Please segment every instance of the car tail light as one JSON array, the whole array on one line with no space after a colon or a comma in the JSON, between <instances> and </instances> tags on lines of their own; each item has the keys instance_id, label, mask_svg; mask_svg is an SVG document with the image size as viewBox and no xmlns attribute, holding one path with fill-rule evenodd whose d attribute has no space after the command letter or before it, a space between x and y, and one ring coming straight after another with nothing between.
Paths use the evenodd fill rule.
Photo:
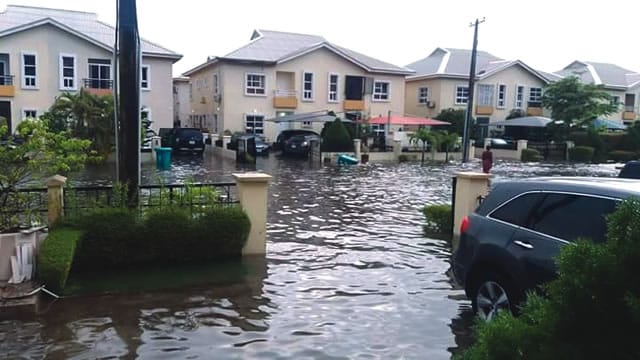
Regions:
<instances>
[{"instance_id":1,"label":"car tail light","mask_svg":"<svg viewBox=\"0 0 640 360\"><path fill-rule=\"evenodd\" d=\"M465 216L462 220L460 227L460 234L462 234L466 232L467 231L470 224L469 217L467 216Z\"/></svg>"}]
</instances>

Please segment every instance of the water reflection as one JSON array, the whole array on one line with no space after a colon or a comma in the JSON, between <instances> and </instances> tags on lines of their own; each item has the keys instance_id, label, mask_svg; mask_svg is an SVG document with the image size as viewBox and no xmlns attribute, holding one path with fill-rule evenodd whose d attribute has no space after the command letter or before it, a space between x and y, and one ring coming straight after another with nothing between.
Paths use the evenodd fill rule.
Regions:
<instances>
[{"instance_id":1,"label":"water reflection","mask_svg":"<svg viewBox=\"0 0 640 360\"><path fill-rule=\"evenodd\" d=\"M196 181L227 181L232 172L250 170L264 171L274 176L270 187L268 225L268 256L257 269L235 276L219 274L211 284L159 291L75 298L55 302L47 312L37 317L0 322L0 357L57 358L135 358L298 359L302 358L325 359L364 358L446 359L469 344L472 318L469 303L462 290L455 288L447 275L451 250L448 241L424 234L421 208L427 203L445 203L450 201L452 175L459 170L479 170L479 163L433 166L414 164L383 165L375 164L342 168L317 166L301 160L285 161L274 156L260 159L255 166L245 167L207 155L203 158L178 158L169 171L158 171L149 165L142 168L143 183L180 182L190 178ZM559 164L525 165L497 161L494 168L494 181L537 175L616 175L615 165L568 166ZM112 169L91 169L75 178L77 183L110 182Z\"/></svg>"}]
</instances>

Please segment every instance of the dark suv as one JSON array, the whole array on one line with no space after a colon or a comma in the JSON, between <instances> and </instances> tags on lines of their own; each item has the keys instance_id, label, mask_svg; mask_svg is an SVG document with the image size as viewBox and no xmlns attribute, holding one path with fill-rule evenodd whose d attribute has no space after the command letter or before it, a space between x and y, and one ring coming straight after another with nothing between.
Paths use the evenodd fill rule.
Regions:
<instances>
[{"instance_id":1,"label":"dark suv","mask_svg":"<svg viewBox=\"0 0 640 360\"><path fill-rule=\"evenodd\" d=\"M539 289L539 285L556 277L555 258L561 247L581 239L589 239L597 243L605 242L606 228L606 216L615 210L618 202L631 196L640 196L640 181L615 178L554 178L540 178L503 182L496 185L473 213L462 220L460 242L453 256L452 266L455 279L465 290L467 296L471 299L473 308L482 318L489 320L500 310L508 309L517 314L519 304L525 297L526 291Z\"/></svg>"}]
</instances>

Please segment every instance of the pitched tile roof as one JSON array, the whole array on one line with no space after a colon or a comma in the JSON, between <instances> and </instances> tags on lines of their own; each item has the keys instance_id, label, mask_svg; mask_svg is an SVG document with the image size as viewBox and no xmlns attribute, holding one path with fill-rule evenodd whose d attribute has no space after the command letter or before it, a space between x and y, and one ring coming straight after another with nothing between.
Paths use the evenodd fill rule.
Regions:
<instances>
[{"instance_id":1,"label":"pitched tile roof","mask_svg":"<svg viewBox=\"0 0 640 360\"><path fill-rule=\"evenodd\" d=\"M68 31L75 32L84 36L106 48L112 48L115 37L115 28L98 20L97 14L93 13L56 9L12 5L8 5L5 11L0 13L0 37L47 23L60 27ZM159 45L141 38L141 47L144 54L151 55L156 55L169 57L178 59L183 56Z\"/></svg>"},{"instance_id":2,"label":"pitched tile roof","mask_svg":"<svg viewBox=\"0 0 640 360\"><path fill-rule=\"evenodd\" d=\"M609 87L614 87L625 88L635 85L640 79L640 73L626 69L614 64L584 61L575 61L566 67L555 73L563 77L570 76L576 76L584 82L589 83L602 84Z\"/></svg>"},{"instance_id":3,"label":"pitched tile roof","mask_svg":"<svg viewBox=\"0 0 640 360\"><path fill-rule=\"evenodd\" d=\"M444 76L448 75L457 76L468 76L471 63L471 50L446 48L436 48L429 56L408 65L405 67L415 70L415 77L439 74ZM499 66L498 62L503 62L504 60L487 52L481 51L477 51L476 64L476 73L478 74L483 71L488 72L494 67Z\"/></svg>"},{"instance_id":4,"label":"pitched tile roof","mask_svg":"<svg viewBox=\"0 0 640 360\"><path fill-rule=\"evenodd\" d=\"M249 43L221 58L228 60L241 60L267 62L284 62L319 48L324 47L364 68L370 72L392 73L405 74L412 74L411 70L394 65L337 45L329 42L321 36L266 30L255 30Z\"/></svg>"}]
</instances>

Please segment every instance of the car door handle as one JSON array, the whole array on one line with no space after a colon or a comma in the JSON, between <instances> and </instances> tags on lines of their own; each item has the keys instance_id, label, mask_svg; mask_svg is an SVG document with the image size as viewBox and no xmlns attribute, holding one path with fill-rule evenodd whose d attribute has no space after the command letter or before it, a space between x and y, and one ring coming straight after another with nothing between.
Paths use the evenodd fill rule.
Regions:
<instances>
[{"instance_id":1,"label":"car door handle","mask_svg":"<svg viewBox=\"0 0 640 360\"><path fill-rule=\"evenodd\" d=\"M528 249L533 249L534 247L530 243L521 241L519 240L517 240L513 243L521 247Z\"/></svg>"}]
</instances>

